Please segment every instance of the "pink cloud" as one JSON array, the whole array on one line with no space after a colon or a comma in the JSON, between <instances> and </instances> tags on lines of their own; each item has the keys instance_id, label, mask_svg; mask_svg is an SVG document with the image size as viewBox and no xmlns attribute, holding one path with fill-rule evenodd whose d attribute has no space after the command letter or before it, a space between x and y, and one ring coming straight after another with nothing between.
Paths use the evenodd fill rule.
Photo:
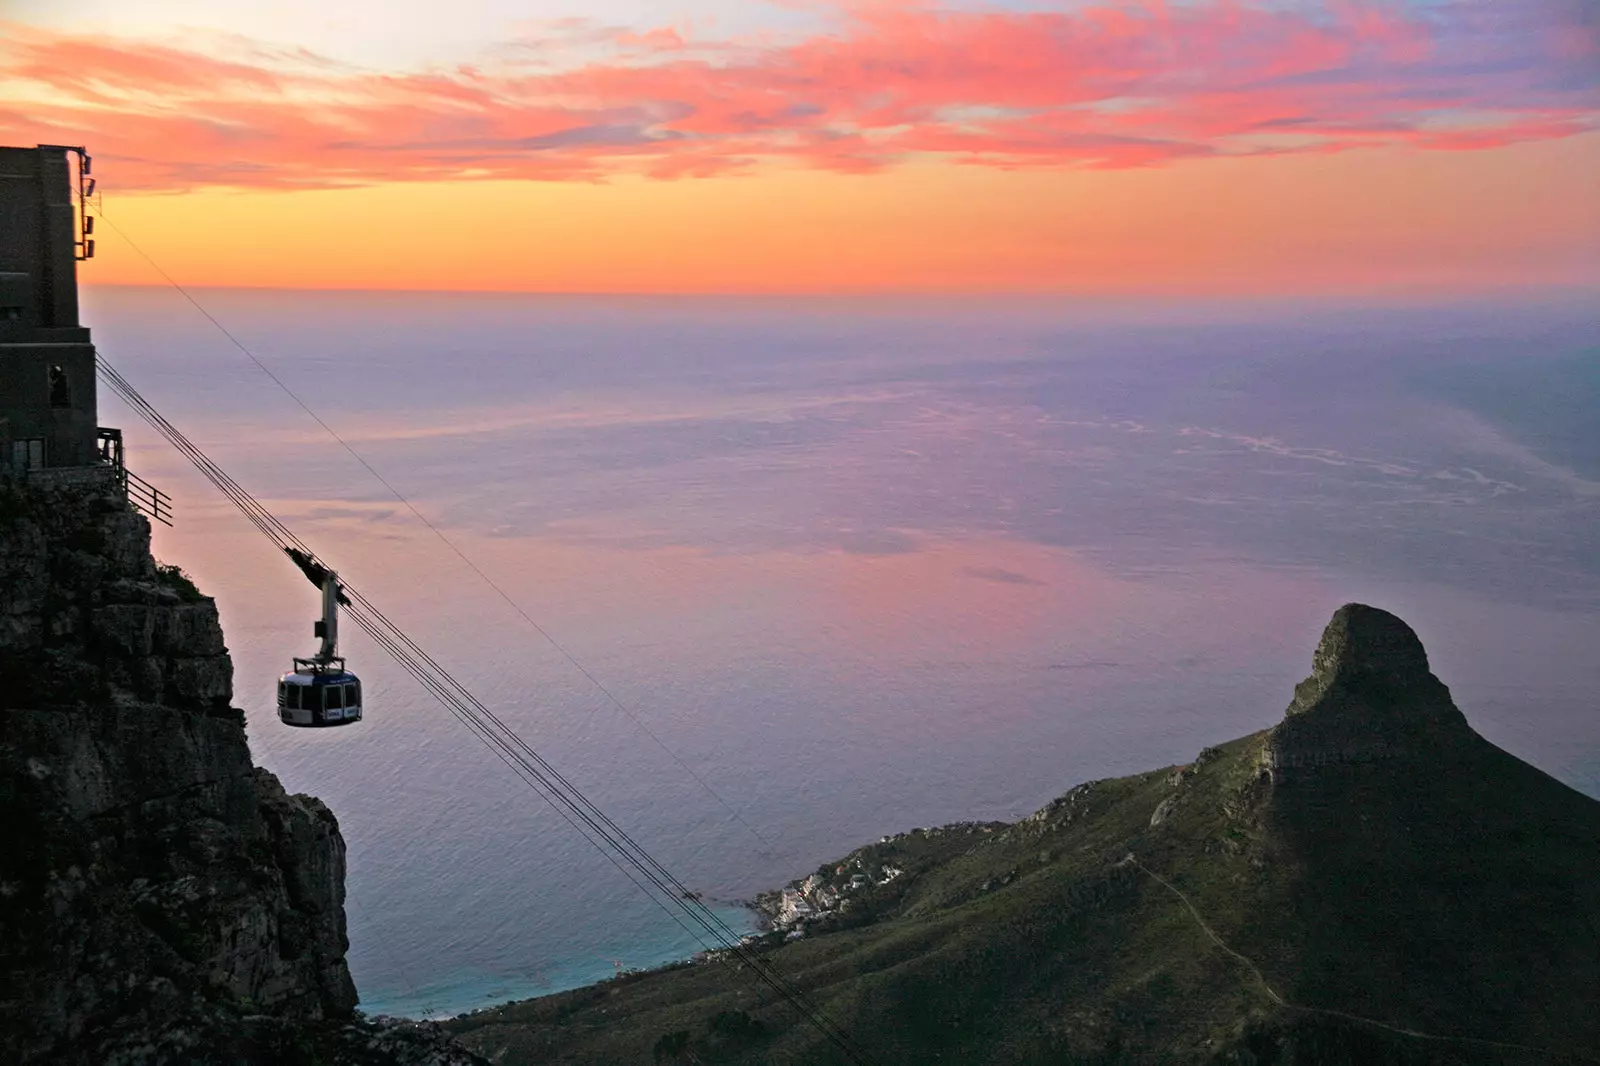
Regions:
<instances>
[{"instance_id":1,"label":"pink cloud","mask_svg":"<svg viewBox=\"0 0 1600 1066\"><path fill-rule=\"evenodd\" d=\"M907 0L848 4L830 32L779 42L700 41L669 27L622 34L594 29L584 62L535 70L505 60L411 73L377 73L234 41L225 57L159 43L94 39L11 25L0 45L0 85L14 105L0 112L0 136L11 142L87 143L94 149L108 178L122 188L172 189L206 185L305 187L393 181L492 178L593 181L628 172L672 179L736 172L773 161L845 171L875 170L926 156L995 167L1149 167L1195 157L1333 151L1393 143L1429 150L1476 150L1600 129L1600 68L1577 0L1540 0L1512 5L1475 0L1425 6L1341 0L1289 6L1231 0L1111 3L1053 11L946 10Z\"/></svg>"}]
</instances>

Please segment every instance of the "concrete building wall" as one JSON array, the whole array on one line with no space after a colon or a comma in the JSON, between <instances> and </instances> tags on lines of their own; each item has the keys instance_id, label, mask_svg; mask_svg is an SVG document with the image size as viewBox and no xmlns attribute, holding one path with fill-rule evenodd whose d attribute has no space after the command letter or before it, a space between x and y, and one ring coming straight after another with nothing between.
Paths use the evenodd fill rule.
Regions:
<instances>
[{"instance_id":1,"label":"concrete building wall","mask_svg":"<svg viewBox=\"0 0 1600 1066\"><path fill-rule=\"evenodd\" d=\"M0 424L0 465L38 455L47 466L81 465L96 460L97 396L93 350L88 331L79 324L76 273L75 161L65 149L0 147Z\"/></svg>"},{"instance_id":2,"label":"concrete building wall","mask_svg":"<svg viewBox=\"0 0 1600 1066\"><path fill-rule=\"evenodd\" d=\"M5 418L10 443L0 457L0 461L11 462L15 442L42 439L44 466L80 465L94 461L97 455L97 397L93 346L86 344L34 345L0 345L0 418Z\"/></svg>"}]
</instances>

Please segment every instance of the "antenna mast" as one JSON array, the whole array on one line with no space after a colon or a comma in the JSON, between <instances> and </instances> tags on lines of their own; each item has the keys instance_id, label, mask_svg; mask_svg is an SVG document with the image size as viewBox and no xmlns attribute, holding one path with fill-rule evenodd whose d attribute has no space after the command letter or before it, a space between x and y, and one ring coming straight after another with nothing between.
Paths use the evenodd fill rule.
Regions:
<instances>
[{"instance_id":1,"label":"antenna mast","mask_svg":"<svg viewBox=\"0 0 1600 1066\"><path fill-rule=\"evenodd\" d=\"M74 243L76 260L84 261L95 257L95 241L92 236L95 225L95 217L89 213L95 197L97 181L91 175L92 159L85 146L57 145L38 145L42 148L74 153L77 157L76 196L78 203L78 234Z\"/></svg>"}]
</instances>

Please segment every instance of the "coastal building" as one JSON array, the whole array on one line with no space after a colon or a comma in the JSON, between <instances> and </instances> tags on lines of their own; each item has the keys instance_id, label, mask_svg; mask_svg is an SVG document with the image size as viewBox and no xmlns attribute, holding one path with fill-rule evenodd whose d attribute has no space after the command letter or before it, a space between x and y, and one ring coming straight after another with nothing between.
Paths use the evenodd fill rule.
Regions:
<instances>
[{"instance_id":1,"label":"coastal building","mask_svg":"<svg viewBox=\"0 0 1600 1066\"><path fill-rule=\"evenodd\" d=\"M805 918L811 917L814 911L801 892L796 889L790 888L783 891L782 900L776 922L781 926L791 925Z\"/></svg>"}]
</instances>

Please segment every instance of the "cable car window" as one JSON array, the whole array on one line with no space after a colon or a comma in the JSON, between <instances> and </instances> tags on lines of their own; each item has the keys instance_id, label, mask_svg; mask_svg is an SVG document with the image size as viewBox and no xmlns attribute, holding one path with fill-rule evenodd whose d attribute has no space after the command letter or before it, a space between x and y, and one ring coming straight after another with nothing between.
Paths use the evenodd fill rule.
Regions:
<instances>
[{"instance_id":1,"label":"cable car window","mask_svg":"<svg viewBox=\"0 0 1600 1066\"><path fill-rule=\"evenodd\" d=\"M287 709L298 710L302 708L302 701L301 697L304 690L300 685L289 684L285 686L286 691L284 704Z\"/></svg>"},{"instance_id":2,"label":"cable car window","mask_svg":"<svg viewBox=\"0 0 1600 1066\"><path fill-rule=\"evenodd\" d=\"M326 698L325 708L329 710L344 708L344 691L342 686L333 685L325 688Z\"/></svg>"},{"instance_id":3,"label":"cable car window","mask_svg":"<svg viewBox=\"0 0 1600 1066\"><path fill-rule=\"evenodd\" d=\"M346 686L347 690L346 697L346 706L351 707L358 707L362 704L360 683L357 681Z\"/></svg>"}]
</instances>

